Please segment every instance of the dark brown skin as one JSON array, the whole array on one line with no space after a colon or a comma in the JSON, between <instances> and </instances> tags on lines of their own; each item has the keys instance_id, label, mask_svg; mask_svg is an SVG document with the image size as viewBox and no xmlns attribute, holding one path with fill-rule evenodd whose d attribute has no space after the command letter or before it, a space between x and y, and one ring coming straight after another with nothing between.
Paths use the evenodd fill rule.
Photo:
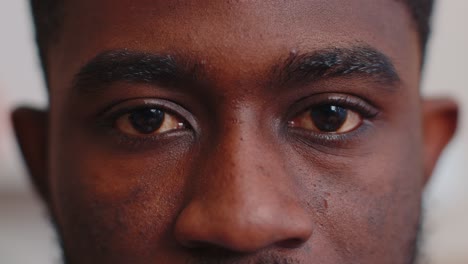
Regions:
<instances>
[{"instance_id":1,"label":"dark brown skin","mask_svg":"<svg viewBox=\"0 0 468 264\"><path fill-rule=\"evenodd\" d=\"M421 54L416 28L405 5L394 0L235 1L69 0L59 40L49 50L50 109L45 112L19 108L13 116L17 134L34 181L50 209L59 230L67 263L311 263L410 264L413 260L420 217L421 195L440 153L455 132L457 108L450 100L422 100L419 93ZM379 53L379 62L385 69L362 68L358 71L303 76L299 66L287 72L288 66L299 64L309 55L319 61L328 53L363 55L362 49ZM348 112L347 123L338 131L321 131L307 113L324 105L340 107ZM145 134L137 131L129 116L142 107L167 111L166 120L169 128ZM177 73L143 79L159 57L178 65ZM133 68L123 62L129 56L148 59L141 72L116 78L115 64L125 73ZM109 50L118 55L116 61L109 62Z\"/></svg>"}]
</instances>

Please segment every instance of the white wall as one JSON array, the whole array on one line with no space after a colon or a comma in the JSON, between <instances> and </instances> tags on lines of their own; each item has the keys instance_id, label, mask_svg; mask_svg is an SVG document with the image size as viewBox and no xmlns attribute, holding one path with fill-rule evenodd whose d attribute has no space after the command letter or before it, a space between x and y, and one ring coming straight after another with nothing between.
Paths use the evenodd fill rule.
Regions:
<instances>
[{"instance_id":1,"label":"white wall","mask_svg":"<svg viewBox=\"0 0 468 264\"><path fill-rule=\"evenodd\" d=\"M424 91L426 95L450 95L460 102L462 108L460 128L457 136L445 154L427 191L425 211L427 215L425 229L427 237L424 250L434 264L468 264L468 244L465 240L468 236L468 148L468 43L468 0L438 0L434 25L434 33L430 48L425 76Z\"/></svg>"},{"instance_id":2,"label":"white wall","mask_svg":"<svg viewBox=\"0 0 468 264\"><path fill-rule=\"evenodd\" d=\"M48 225L47 218L42 206L32 192L25 176L25 171L22 165L18 151L14 143L8 120L8 111L12 106L22 102L45 105L46 101L45 93L33 44L28 6L26 0L0 0L0 171L0 263L48 264L57 262L59 254L51 227ZM463 107L461 127L456 139L446 152L426 195L426 220L422 252L430 264L468 264L468 243L464 242L468 234L468 192L464 190L468 185L467 169L468 141L468 111ZM430 47L425 78L424 93L428 95L443 94L452 95L468 108L468 88L466 83L468 56L468 0L439 0L436 15L434 36Z\"/></svg>"},{"instance_id":3,"label":"white wall","mask_svg":"<svg viewBox=\"0 0 468 264\"><path fill-rule=\"evenodd\" d=\"M33 194L27 181L21 159L12 137L12 132L9 126L9 118L8 113L10 108L20 102L30 102L40 105L45 105L45 95L34 48L29 15L29 11L26 0L0 0L0 264L40 264L57 263L59 254L53 236L53 232L46 219L45 212Z\"/></svg>"}]
</instances>

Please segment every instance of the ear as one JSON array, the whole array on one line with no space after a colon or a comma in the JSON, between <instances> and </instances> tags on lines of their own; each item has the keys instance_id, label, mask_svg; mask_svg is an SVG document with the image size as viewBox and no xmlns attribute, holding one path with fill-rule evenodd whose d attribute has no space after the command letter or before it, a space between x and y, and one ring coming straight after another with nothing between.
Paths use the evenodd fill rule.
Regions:
<instances>
[{"instance_id":1,"label":"ear","mask_svg":"<svg viewBox=\"0 0 468 264\"><path fill-rule=\"evenodd\" d=\"M427 99L423 101L423 125L424 147L424 155L425 183L429 180L439 157L444 148L452 138L456 130L458 118L458 107L456 103L449 99Z\"/></svg>"},{"instance_id":2,"label":"ear","mask_svg":"<svg viewBox=\"0 0 468 264\"><path fill-rule=\"evenodd\" d=\"M35 187L39 194L45 201L48 204L50 200L48 175L47 171L48 143L48 127L47 112L36 110L29 108L18 108L12 112L12 121L18 143L29 171L30 176Z\"/></svg>"}]
</instances>

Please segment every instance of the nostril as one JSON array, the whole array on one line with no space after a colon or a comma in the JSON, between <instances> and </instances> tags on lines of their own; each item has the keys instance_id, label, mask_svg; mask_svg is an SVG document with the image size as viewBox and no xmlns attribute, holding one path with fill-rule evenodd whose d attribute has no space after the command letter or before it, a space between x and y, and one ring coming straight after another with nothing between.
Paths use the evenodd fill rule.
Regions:
<instances>
[{"instance_id":1,"label":"nostril","mask_svg":"<svg viewBox=\"0 0 468 264\"><path fill-rule=\"evenodd\" d=\"M211 243L202 241L192 241L185 244L185 247L195 255L206 256L210 256L214 258L227 258L231 257L238 256L239 253L231 250L227 248Z\"/></svg>"},{"instance_id":2,"label":"nostril","mask_svg":"<svg viewBox=\"0 0 468 264\"><path fill-rule=\"evenodd\" d=\"M214 246L211 243L202 241L193 240L191 241L187 241L185 244L185 245L187 248L198 249L211 248Z\"/></svg>"},{"instance_id":3,"label":"nostril","mask_svg":"<svg viewBox=\"0 0 468 264\"><path fill-rule=\"evenodd\" d=\"M231 200L226 198L220 202L216 199L192 200L181 212L176 221L173 232L178 244L188 250L199 252L207 252L211 254L244 253L248 254L272 247L289 249L302 247L309 239L312 234L312 225L307 212L295 204L284 206L277 206L283 202L277 202L278 197L261 198L262 204L257 201L237 202L234 207Z\"/></svg>"},{"instance_id":4,"label":"nostril","mask_svg":"<svg viewBox=\"0 0 468 264\"><path fill-rule=\"evenodd\" d=\"M277 242L276 244L278 247L287 248L297 248L301 246L304 242L304 240L299 238L292 238L290 239L289 239Z\"/></svg>"}]
</instances>

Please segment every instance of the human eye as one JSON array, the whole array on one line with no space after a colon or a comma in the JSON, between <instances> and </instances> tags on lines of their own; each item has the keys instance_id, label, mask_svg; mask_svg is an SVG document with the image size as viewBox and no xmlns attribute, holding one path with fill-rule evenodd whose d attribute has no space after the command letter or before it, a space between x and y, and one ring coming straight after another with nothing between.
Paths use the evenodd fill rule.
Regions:
<instances>
[{"instance_id":1,"label":"human eye","mask_svg":"<svg viewBox=\"0 0 468 264\"><path fill-rule=\"evenodd\" d=\"M158 134L172 132L170 131L185 129L187 126L183 119L157 106L144 106L144 107L133 109L116 119L115 122L114 127L122 133L132 136L144 137Z\"/></svg>"},{"instance_id":2,"label":"human eye","mask_svg":"<svg viewBox=\"0 0 468 264\"><path fill-rule=\"evenodd\" d=\"M363 118L360 113L335 104L326 104L318 106L309 109L290 121L289 125L292 127L296 127L310 130L321 133L346 133L356 129L362 124Z\"/></svg>"},{"instance_id":3,"label":"human eye","mask_svg":"<svg viewBox=\"0 0 468 264\"><path fill-rule=\"evenodd\" d=\"M288 127L301 132L309 137L322 140L335 141L345 140L347 134L352 134L357 131L369 121L375 118L379 113L378 109L364 100L355 96L347 95L332 94L330 95L320 95L310 99L302 103L303 107L288 122Z\"/></svg>"},{"instance_id":4,"label":"human eye","mask_svg":"<svg viewBox=\"0 0 468 264\"><path fill-rule=\"evenodd\" d=\"M191 132L193 119L187 110L175 103L169 101L158 99L133 99L118 103L113 105L101 114L101 122L99 127L104 127L104 131L108 131L109 139L113 139L116 141L109 141L132 148L150 147L152 143L163 143L169 138L176 138L173 136L181 136L185 132Z\"/></svg>"}]
</instances>

